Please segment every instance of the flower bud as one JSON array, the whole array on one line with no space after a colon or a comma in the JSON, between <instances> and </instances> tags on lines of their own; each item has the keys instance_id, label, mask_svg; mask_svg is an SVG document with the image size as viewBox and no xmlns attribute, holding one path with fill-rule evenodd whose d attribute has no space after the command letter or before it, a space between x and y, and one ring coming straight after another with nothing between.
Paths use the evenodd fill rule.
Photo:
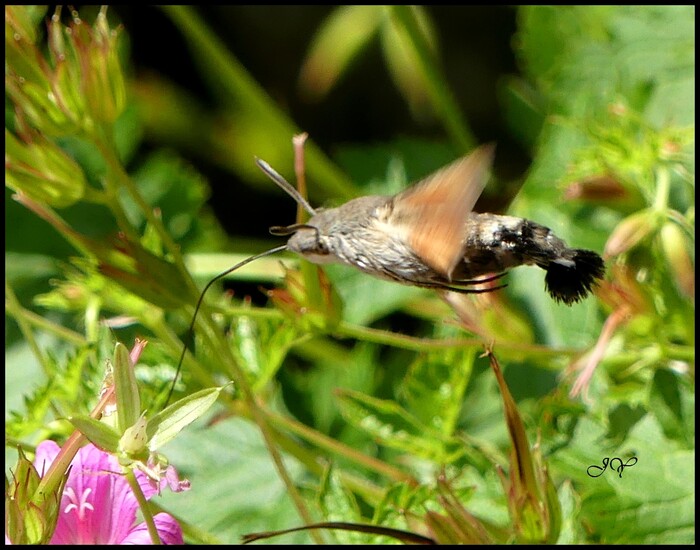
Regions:
<instances>
[{"instance_id":1,"label":"flower bud","mask_svg":"<svg viewBox=\"0 0 700 550\"><path fill-rule=\"evenodd\" d=\"M564 200L581 200L589 202L607 202L626 199L629 195L627 189L616 179L610 175L602 174L583 179L572 183L564 190Z\"/></svg>"},{"instance_id":2,"label":"flower bud","mask_svg":"<svg viewBox=\"0 0 700 550\"><path fill-rule=\"evenodd\" d=\"M686 237L681 229L676 223L668 221L663 226L660 233L660 240L662 249L672 272L679 290L689 298L694 299L694 286L695 276L694 267L688 252L687 241Z\"/></svg>"},{"instance_id":3,"label":"flower bud","mask_svg":"<svg viewBox=\"0 0 700 550\"><path fill-rule=\"evenodd\" d=\"M119 443L119 450L129 455L136 455L145 450L148 442L147 431L147 419L142 415L136 422L135 424L124 431Z\"/></svg>"},{"instance_id":4,"label":"flower bud","mask_svg":"<svg viewBox=\"0 0 700 550\"><path fill-rule=\"evenodd\" d=\"M604 255L607 258L616 256L634 247L643 239L651 233L655 226L649 212L646 210L630 215L618 224L609 238L605 246Z\"/></svg>"},{"instance_id":5,"label":"flower bud","mask_svg":"<svg viewBox=\"0 0 700 550\"><path fill-rule=\"evenodd\" d=\"M68 473L64 472L60 474L59 481L55 486L39 491L41 476L45 473L48 466L44 464L39 465L42 475L19 447L19 456L10 481L6 481L5 534L6 538L6 544L49 544L60 510L61 497Z\"/></svg>"},{"instance_id":6,"label":"flower bud","mask_svg":"<svg viewBox=\"0 0 700 550\"><path fill-rule=\"evenodd\" d=\"M6 11L6 91L14 104L18 117L48 136L62 136L81 132L91 134L98 130L108 130L125 107L126 99L124 79L117 53L117 34L109 28L104 7L99 13L94 26L90 27L80 20L75 11L71 26L64 27L60 21L60 8L52 17L48 27L49 55L47 59L34 43L34 33L28 31L26 6L7 6Z\"/></svg>"},{"instance_id":7,"label":"flower bud","mask_svg":"<svg viewBox=\"0 0 700 550\"><path fill-rule=\"evenodd\" d=\"M54 143L40 134L33 135L30 142L23 142L6 129L6 185L18 192L26 195L37 202L55 207L67 207L81 199L87 186L87 182L81 167Z\"/></svg>"}]
</instances>

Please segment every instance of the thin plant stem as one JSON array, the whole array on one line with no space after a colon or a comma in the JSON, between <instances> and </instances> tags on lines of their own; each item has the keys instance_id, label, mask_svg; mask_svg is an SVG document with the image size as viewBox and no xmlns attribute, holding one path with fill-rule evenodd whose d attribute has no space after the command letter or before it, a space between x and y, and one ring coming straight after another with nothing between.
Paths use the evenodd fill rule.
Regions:
<instances>
[{"instance_id":1,"label":"thin plant stem","mask_svg":"<svg viewBox=\"0 0 700 550\"><path fill-rule=\"evenodd\" d=\"M395 481L401 481L415 484L416 480L409 474L382 461L364 454L297 421L274 412L266 408L261 408L266 416L276 425L289 431L327 451L341 456L389 478Z\"/></svg>"},{"instance_id":2,"label":"thin plant stem","mask_svg":"<svg viewBox=\"0 0 700 550\"><path fill-rule=\"evenodd\" d=\"M41 501L56 490L77 452L86 440L85 436L76 429L64 443L56 457L49 468L40 481L36 491L37 498ZM90 416L93 418L100 418L106 406L114 397L114 386L109 386L101 397L95 408L91 411Z\"/></svg>"},{"instance_id":3,"label":"thin plant stem","mask_svg":"<svg viewBox=\"0 0 700 550\"><path fill-rule=\"evenodd\" d=\"M125 189L140 208L147 221L153 226L162 242L172 256L175 265L182 275L187 284L191 289L194 295L198 295L198 290L185 266L184 261L179 247L174 241L164 226L162 220L154 214L152 207L146 203L131 179L124 171L123 167L114 154L112 149L104 143L97 143L112 172L117 180L117 183ZM118 218L125 217L115 212ZM114 204L118 204L117 200Z\"/></svg>"},{"instance_id":4,"label":"thin plant stem","mask_svg":"<svg viewBox=\"0 0 700 550\"><path fill-rule=\"evenodd\" d=\"M207 70L217 75L219 81L232 103L236 104L250 116L255 118L267 129L265 134L279 140L282 135L286 140L300 131L258 83L251 76L243 66L212 32L205 25L192 7L179 5L160 7L177 27L199 56L207 59ZM307 170L314 178L319 188L323 188L330 195L346 200L355 196L357 191L354 185L325 155L319 147L309 143L308 153L309 159Z\"/></svg>"},{"instance_id":5,"label":"thin plant stem","mask_svg":"<svg viewBox=\"0 0 700 550\"><path fill-rule=\"evenodd\" d=\"M10 284L6 281L5 287L6 291L6 310L16 321L24 337L46 376L50 376L49 369L45 357L35 339L30 324L27 320L25 311L18 300Z\"/></svg>"},{"instance_id":6,"label":"thin plant stem","mask_svg":"<svg viewBox=\"0 0 700 550\"><path fill-rule=\"evenodd\" d=\"M162 543L159 534L155 525L154 518L147 499L146 499L135 475L134 471L129 468L125 468L124 475L131 489L135 496L147 527L151 541L155 545L161 545Z\"/></svg>"},{"instance_id":7,"label":"thin plant stem","mask_svg":"<svg viewBox=\"0 0 700 550\"><path fill-rule=\"evenodd\" d=\"M36 328L48 333L52 334L68 343L78 346L84 346L87 342L86 338L81 334L65 327L52 322L30 310L24 308L20 305L19 311L11 311L8 306L6 309L15 317L21 317L27 322Z\"/></svg>"},{"instance_id":8,"label":"thin plant stem","mask_svg":"<svg viewBox=\"0 0 700 550\"><path fill-rule=\"evenodd\" d=\"M429 96L438 115L455 144L464 151L469 151L477 145L477 141L467 126L463 115L451 92L442 72L438 66L437 61L419 27L411 7L403 5L396 5L388 8L398 24L404 29L409 39L407 43L412 47L419 62L419 67L424 78Z\"/></svg>"}]
</instances>

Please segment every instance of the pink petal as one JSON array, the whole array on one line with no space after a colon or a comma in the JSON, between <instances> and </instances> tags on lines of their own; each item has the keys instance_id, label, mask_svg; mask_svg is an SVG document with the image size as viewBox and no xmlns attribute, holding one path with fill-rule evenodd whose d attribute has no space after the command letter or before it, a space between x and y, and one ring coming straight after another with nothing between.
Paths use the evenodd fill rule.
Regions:
<instances>
[{"instance_id":1,"label":"pink petal","mask_svg":"<svg viewBox=\"0 0 700 550\"><path fill-rule=\"evenodd\" d=\"M51 544L117 544L128 534L136 519L138 504L124 477L120 473L120 466L114 457L89 444L79 450L73 462L62 500L60 514L55 532ZM75 506L76 499L80 502L84 500L87 506ZM67 513L66 508L71 504L75 505Z\"/></svg>"},{"instance_id":2,"label":"pink petal","mask_svg":"<svg viewBox=\"0 0 700 550\"><path fill-rule=\"evenodd\" d=\"M150 537L144 522L134 527L138 508L138 503L126 480L116 459L111 455L97 448L91 443L80 449L73 460L62 498L56 529L50 543L55 544L151 544ZM153 517L163 544L184 544L180 526L169 514L161 513ZM37 446L34 464L40 474L45 473L60 451L60 447L53 441L44 441ZM146 498L150 498L158 492L143 472L136 470L135 475ZM170 484L178 479L174 467L170 473ZM166 479L161 479L161 487L167 483Z\"/></svg>"},{"instance_id":3,"label":"pink petal","mask_svg":"<svg viewBox=\"0 0 700 550\"><path fill-rule=\"evenodd\" d=\"M189 480L185 479L181 480L177 471L174 466L170 465L166 468L165 479L171 491L176 492L180 492L185 491L190 489L191 485Z\"/></svg>"},{"instance_id":4,"label":"pink petal","mask_svg":"<svg viewBox=\"0 0 700 550\"><path fill-rule=\"evenodd\" d=\"M60 447L53 441L47 440L41 442L36 448L34 464L40 476L43 477L44 474L48 469L60 451Z\"/></svg>"},{"instance_id":5,"label":"pink petal","mask_svg":"<svg viewBox=\"0 0 700 550\"><path fill-rule=\"evenodd\" d=\"M171 515L164 513L160 513L154 516L154 522L162 543L169 545L180 545L184 544L181 527ZM148 545L153 544L144 521L133 529L121 542L121 544L132 545L143 544Z\"/></svg>"}]
</instances>

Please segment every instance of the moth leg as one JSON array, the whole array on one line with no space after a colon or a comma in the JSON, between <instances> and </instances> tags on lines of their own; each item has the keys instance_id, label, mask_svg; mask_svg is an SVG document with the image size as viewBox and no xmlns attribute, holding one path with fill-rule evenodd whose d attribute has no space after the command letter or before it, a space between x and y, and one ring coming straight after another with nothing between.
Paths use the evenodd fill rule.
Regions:
<instances>
[{"instance_id":1,"label":"moth leg","mask_svg":"<svg viewBox=\"0 0 700 550\"><path fill-rule=\"evenodd\" d=\"M412 283L416 286L419 286L423 288L427 288L440 290L451 291L464 294L475 294L491 292L505 288L508 284L498 285L500 286L479 289L462 287L449 284L436 282L434 283L427 283L421 282L419 283Z\"/></svg>"},{"instance_id":2,"label":"moth leg","mask_svg":"<svg viewBox=\"0 0 700 550\"><path fill-rule=\"evenodd\" d=\"M476 294L492 292L500 290L508 286L507 284L503 284L498 286L478 289L470 288L457 287L453 287L447 286L443 287L444 290L448 290L459 293L466 294Z\"/></svg>"},{"instance_id":3,"label":"moth leg","mask_svg":"<svg viewBox=\"0 0 700 550\"><path fill-rule=\"evenodd\" d=\"M505 271L495 275L481 278L467 279L455 279L450 282L458 285L474 285L493 281L501 278L506 275Z\"/></svg>"}]
</instances>

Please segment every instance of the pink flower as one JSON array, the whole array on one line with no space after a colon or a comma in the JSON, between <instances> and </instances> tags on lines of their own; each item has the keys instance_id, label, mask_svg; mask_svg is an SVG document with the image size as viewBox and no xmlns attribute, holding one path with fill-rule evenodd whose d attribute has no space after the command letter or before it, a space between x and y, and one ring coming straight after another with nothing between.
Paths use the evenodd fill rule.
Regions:
<instances>
[{"instance_id":1,"label":"pink flower","mask_svg":"<svg viewBox=\"0 0 700 550\"><path fill-rule=\"evenodd\" d=\"M136 498L123 476L117 460L111 455L98 449L90 443L79 450L73 461L63 494L56 529L49 544L152 544L145 522L136 525L138 506ZM153 517L157 530L163 544L184 544L180 525L167 513L159 513ZM34 464L41 475L46 471L59 452L59 447L54 441L44 441L37 448ZM149 499L158 492L143 472L135 471L136 477L145 497Z\"/></svg>"}]
</instances>

